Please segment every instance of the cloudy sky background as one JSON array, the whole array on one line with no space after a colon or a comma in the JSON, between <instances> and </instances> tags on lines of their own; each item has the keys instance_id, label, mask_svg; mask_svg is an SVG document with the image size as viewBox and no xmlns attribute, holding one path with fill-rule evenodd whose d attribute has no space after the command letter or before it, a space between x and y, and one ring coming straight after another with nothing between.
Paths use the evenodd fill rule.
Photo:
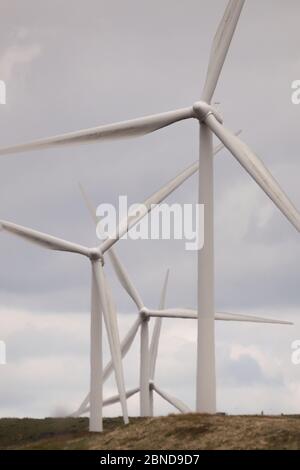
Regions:
<instances>
[{"instance_id":1,"label":"cloudy sky background","mask_svg":"<svg viewBox=\"0 0 300 470\"><path fill-rule=\"evenodd\" d=\"M204 81L211 41L226 4L223 0L152 1L56 0L49 2L6 0L2 2L0 41L0 78L7 83L7 104L0 106L1 142L3 146L52 135L187 106L199 99ZM298 235L261 191L228 153L224 151L216 157L216 306L218 310L267 316L295 321L294 327L218 323L216 327L217 355L218 410L234 413L281 412L300 412L300 367L291 364L291 342L300 338L299 249ZM86 260L71 254L48 252L1 233L0 256L0 339L7 342L7 366L0 366L0 416L45 416L72 411L86 394L89 382L89 304L90 269ZM96 206L102 202L116 203L120 194L127 194L130 202L140 202L198 158L197 124L189 120L140 139L50 150L1 158L0 187L0 217L85 245L95 245L95 231L76 184L82 181ZM299 208L300 204L299 107L291 103L291 82L300 78L299 27L300 3L296 0L253 0L246 3L215 97L227 126L234 130L243 128L243 138L262 158ZM171 269L167 306L196 307L196 255L185 250L183 241L123 241L118 244L117 250L147 305L156 308L166 269ZM163 328L156 379L161 387L185 401L193 409L195 398L195 351L196 325L193 321L166 320ZM111 270L107 265L119 313L121 336L136 318L136 309L119 286ZM196 202L198 177L194 177L169 198L169 202ZM125 362L127 387L135 387L138 381L138 346L138 341ZM157 398L156 413L169 413L173 409ZM138 414L138 400L136 396L129 402L131 414ZM105 396L115 392L115 387L112 379L106 386ZM120 414L119 406L107 409L108 414Z\"/></svg>"}]
</instances>

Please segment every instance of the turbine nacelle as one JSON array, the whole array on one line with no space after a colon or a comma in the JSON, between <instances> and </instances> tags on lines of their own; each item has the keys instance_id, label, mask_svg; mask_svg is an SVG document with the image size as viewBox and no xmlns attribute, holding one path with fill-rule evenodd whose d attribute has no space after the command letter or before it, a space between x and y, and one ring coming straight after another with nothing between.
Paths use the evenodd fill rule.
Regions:
<instances>
[{"instance_id":1,"label":"turbine nacelle","mask_svg":"<svg viewBox=\"0 0 300 470\"><path fill-rule=\"evenodd\" d=\"M89 259L92 261L101 261L103 266L104 264L104 259L103 254L100 248L96 247L95 248L91 248L89 251Z\"/></svg>"},{"instance_id":2,"label":"turbine nacelle","mask_svg":"<svg viewBox=\"0 0 300 470\"><path fill-rule=\"evenodd\" d=\"M204 122L209 115L213 115L217 120L220 124L223 124L223 119L217 110L212 106L204 101L199 101L193 104L193 110L197 119L201 122Z\"/></svg>"},{"instance_id":3,"label":"turbine nacelle","mask_svg":"<svg viewBox=\"0 0 300 470\"><path fill-rule=\"evenodd\" d=\"M140 310L139 314L142 321L149 321L150 319L150 312L148 308L144 307Z\"/></svg>"}]
</instances>

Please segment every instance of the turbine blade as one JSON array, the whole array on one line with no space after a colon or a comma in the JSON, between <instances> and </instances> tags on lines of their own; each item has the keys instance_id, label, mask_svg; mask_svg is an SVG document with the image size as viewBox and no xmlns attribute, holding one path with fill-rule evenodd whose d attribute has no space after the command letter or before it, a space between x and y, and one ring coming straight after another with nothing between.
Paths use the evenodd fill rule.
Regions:
<instances>
[{"instance_id":1,"label":"turbine blade","mask_svg":"<svg viewBox=\"0 0 300 470\"><path fill-rule=\"evenodd\" d=\"M215 156L224 149L227 148L221 143L217 146L216 146L213 152L214 157ZM238 136L242 133L242 130L239 130L233 135ZM198 164L198 168L196 169L199 169L199 159L198 161L194 163L196 164L196 163Z\"/></svg>"},{"instance_id":2,"label":"turbine blade","mask_svg":"<svg viewBox=\"0 0 300 470\"><path fill-rule=\"evenodd\" d=\"M82 415L82 414L86 412L86 408L88 407L90 399L90 393L88 393L88 394L83 401L76 411L70 414L69 416L72 417L78 417Z\"/></svg>"},{"instance_id":3,"label":"turbine blade","mask_svg":"<svg viewBox=\"0 0 300 470\"><path fill-rule=\"evenodd\" d=\"M229 321L246 322L259 323L282 324L291 325L293 324L287 321L278 320L263 318L255 316L235 314L231 313L217 312L215 315L215 320L220 321ZM147 314L151 317L164 318L198 319L198 314L196 310L189 309L173 308L174 309L152 310L147 310Z\"/></svg>"},{"instance_id":4,"label":"turbine blade","mask_svg":"<svg viewBox=\"0 0 300 470\"><path fill-rule=\"evenodd\" d=\"M120 401L120 397L119 395L115 395L103 401L103 406L108 406L119 402ZM128 399L138 393L140 389L138 387L136 388L135 388L126 392L126 399ZM85 412L88 411L86 408Z\"/></svg>"},{"instance_id":5,"label":"turbine blade","mask_svg":"<svg viewBox=\"0 0 300 470\"><path fill-rule=\"evenodd\" d=\"M159 309L163 309L165 308L167 291L169 279L170 269L167 269L165 278L161 294L161 296L159 305Z\"/></svg>"},{"instance_id":6,"label":"turbine blade","mask_svg":"<svg viewBox=\"0 0 300 470\"><path fill-rule=\"evenodd\" d=\"M53 137L37 140L23 144L0 148L0 156L3 155L13 154L36 150L69 145L96 142L100 140L113 140L141 136L155 131L168 126L179 121L195 117L194 112L192 108L184 108L173 111L158 114L145 117L103 126L88 129L55 136Z\"/></svg>"},{"instance_id":7,"label":"turbine blade","mask_svg":"<svg viewBox=\"0 0 300 470\"><path fill-rule=\"evenodd\" d=\"M93 263L93 271L99 291L99 299L100 297L105 322L110 350L115 373L116 381L121 403L122 411L125 424L129 423L128 416L124 376L121 352L121 348L119 340L119 336L116 318L116 313L114 310L111 297L107 289L108 284L106 280L101 262Z\"/></svg>"},{"instance_id":8,"label":"turbine blade","mask_svg":"<svg viewBox=\"0 0 300 470\"><path fill-rule=\"evenodd\" d=\"M169 394L163 391L158 387L154 384L153 383L153 387L156 392L164 399L177 409L182 413L184 414L187 413L191 413L191 411L182 401L175 398Z\"/></svg>"},{"instance_id":9,"label":"turbine blade","mask_svg":"<svg viewBox=\"0 0 300 470\"><path fill-rule=\"evenodd\" d=\"M152 336L150 347L150 380L154 380L155 376L155 370L157 361L158 351L159 341L161 332L162 324L162 318L156 318L153 331Z\"/></svg>"},{"instance_id":10,"label":"turbine blade","mask_svg":"<svg viewBox=\"0 0 300 470\"><path fill-rule=\"evenodd\" d=\"M111 324L112 329L111 330L113 338L113 342L115 346L116 354L119 367L119 387L124 387L125 397L122 397L122 394L120 392L120 400L123 412L123 415L125 411L124 419L125 423L129 423L128 417L126 397L126 392L124 378L121 348L117 318L117 314L115 305L110 288L105 275L103 271L104 276L108 307L110 316Z\"/></svg>"},{"instance_id":11,"label":"turbine blade","mask_svg":"<svg viewBox=\"0 0 300 470\"><path fill-rule=\"evenodd\" d=\"M139 316L126 335L121 344L121 350L122 358L124 358L128 352L135 338L141 323L141 319ZM88 405L90 398L89 392L77 410L71 416L75 417L79 416L84 413ZM107 380L113 371L113 364L111 360L104 369L103 374L103 384Z\"/></svg>"},{"instance_id":12,"label":"turbine blade","mask_svg":"<svg viewBox=\"0 0 300 470\"><path fill-rule=\"evenodd\" d=\"M150 347L150 380L154 381L155 374L155 370L157 361L159 341L161 332L162 324L162 318L156 318L152 336ZM161 295L159 306L160 309L164 309L165 307L167 289L170 270L168 268L165 278L162 290Z\"/></svg>"},{"instance_id":13,"label":"turbine blade","mask_svg":"<svg viewBox=\"0 0 300 470\"><path fill-rule=\"evenodd\" d=\"M109 257L115 272L119 281L123 287L132 299L136 305L139 311L144 307L143 302L137 290L130 279L128 274L124 266L120 260L118 256L113 247L108 251ZM79 187L84 200L86 206L91 216L98 228L101 228L101 221L96 214L96 210L91 202L90 198L88 196L86 191L83 186L79 182Z\"/></svg>"},{"instance_id":14,"label":"turbine blade","mask_svg":"<svg viewBox=\"0 0 300 470\"><path fill-rule=\"evenodd\" d=\"M141 320L139 316L132 326L123 340L121 344L121 350L122 358L124 358L127 354L131 347L141 324ZM110 361L105 368L103 373L103 377L104 381L108 379L111 374L113 370L113 365L111 361Z\"/></svg>"},{"instance_id":15,"label":"turbine blade","mask_svg":"<svg viewBox=\"0 0 300 470\"><path fill-rule=\"evenodd\" d=\"M104 400L103 403L103 407L105 407L119 402L121 400L120 399L119 395L114 395L116 396L113 396ZM126 391L126 398L128 399L130 398L139 392L140 390L139 388L135 388L131 390L130 389L127 393ZM87 404L82 410L81 415L86 413L89 412L90 408L91 407ZM75 412L74 414L70 415L70 417L78 417L79 415L78 416Z\"/></svg>"},{"instance_id":16,"label":"turbine blade","mask_svg":"<svg viewBox=\"0 0 300 470\"><path fill-rule=\"evenodd\" d=\"M137 290L131 281L124 267L119 258L112 247L109 252L109 257L119 281L123 287L129 295L137 307L139 311L143 308L144 304Z\"/></svg>"},{"instance_id":17,"label":"turbine blade","mask_svg":"<svg viewBox=\"0 0 300 470\"><path fill-rule=\"evenodd\" d=\"M223 67L236 27L243 7L246 0L230 0L224 14L213 41L205 85L202 95L202 100L209 103L211 102L214 93Z\"/></svg>"},{"instance_id":18,"label":"turbine blade","mask_svg":"<svg viewBox=\"0 0 300 470\"><path fill-rule=\"evenodd\" d=\"M96 209L91 202L91 201L85 189L81 183L79 181L78 185L84 202L87 209L90 214L92 219L97 226L99 219L98 218L96 214Z\"/></svg>"},{"instance_id":19,"label":"turbine blade","mask_svg":"<svg viewBox=\"0 0 300 470\"><path fill-rule=\"evenodd\" d=\"M169 309L151 310L147 309L147 313L150 317L165 318L171 318L192 319L196 319L198 315L196 310L181 308L173 308Z\"/></svg>"},{"instance_id":20,"label":"turbine blade","mask_svg":"<svg viewBox=\"0 0 300 470\"><path fill-rule=\"evenodd\" d=\"M257 323L272 324L293 325L293 323L287 321L277 320L259 317L255 316L235 314L229 313L220 312L215 314L215 320L227 321L246 322Z\"/></svg>"},{"instance_id":21,"label":"turbine blade","mask_svg":"<svg viewBox=\"0 0 300 470\"><path fill-rule=\"evenodd\" d=\"M26 240L30 242L41 246L48 249L58 251L63 251L77 253L85 256L89 256L89 249L80 245L75 244L64 240L59 238L54 237L47 234L30 229L13 223L5 221L0 221L0 230L2 230L10 233Z\"/></svg>"},{"instance_id":22,"label":"turbine blade","mask_svg":"<svg viewBox=\"0 0 300 470\"><path fill-rule=\"evenodd\" d=\"M215 134L250 175L261 188L269 197L295 228L300 232L300 215L297 209L289 199L278 183L260 159L242 141L217 121L214 116L210 115L205 120L206 124Z\"/></svg>"}]
</instances>

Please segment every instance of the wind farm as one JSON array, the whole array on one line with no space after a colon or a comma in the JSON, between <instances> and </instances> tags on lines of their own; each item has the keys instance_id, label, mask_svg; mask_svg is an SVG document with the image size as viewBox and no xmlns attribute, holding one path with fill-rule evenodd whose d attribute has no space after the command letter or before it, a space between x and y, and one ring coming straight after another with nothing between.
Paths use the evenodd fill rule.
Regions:
<instances>
[{"instance_id":1,"label":"wind farm","mask_svg":"<svg viewBox=\"0 0 300 470\"><path fill-rule=\"evenodd\" d=\"M240 167L244 176L248 177L281 217L281 223L298 233L300 229L300 212L279 181L280 175L278 171L274 177L267 164L243 140L247 130L232 132L227 128L226 121L214 103L214 96L218 85L222 80L222 74L232 42L236 40L243 23L245 0L229 0L218 25L211 45L206 75L202 91L193 103L179 109L48 137L22 143L15 142L10 146L0 147L0 158L26 159L28 153L33 152L41 158L43 153L52 149L78 148L87 153L90 144L94 143L102 154L97 168L90 168L91 172L101 171L101 163L105 156L101 151L101 144L129 139L133 146L135 139L157 133L158 139L160 130L167 132L170 127L191 121L196 125L198 154L190 157L194 162L177 173L169 169L175 176L153 192L121 221L115 232L96 241L94 246L87 246L38 230L38 223L32 228L10 221L0 219L0 231L10 236L21 238L39 248L82 257L88 261L91 273L90 296L90 320L89 389L68 418L89 417L89 432L102 433L105 429L103 408L119 402L122 415L122 425L129 425L128 401L134 396L139 396L139 416L146 419L155 417L155 404L158 397L166 402L183 415L194 413L215 416L218 410L215 327L217 322L239 325L245 329L250 325L266 325L270 328L286 328L294 323L287 318L270 318L259 314L237 313L220 310L216 303L215 208L215 160L218 154L225 151ZM155 301L148 306L132 277L130 264L126 268L117 251L120 240L161 204L183 187L194 183L192 177L197 177L197 205L204 207L204 225L196 228L204 233L204 246L193 254L197 260L197 303L194 307L179 305L167 308L167 292L172 269L164 266L165 274ZM159 383L156 372L162 338L162 325L173 320L181 321L183 330L186 322L193 322L197 335L196 341L194 407L187 405L179 394L175 396ZM132 303L132 325L127 332L120 330L120 313L116 305L115 295L107 273L107 263L111 267L122 288ZM138 371L138 381L134 388L128 389L124 367L124 361L136 338L139 342L139 355L134 366ZM80 195L89 214L92 229L101 229L101 220L97 215L97 207L84 184L79 184ZM117 394L104 399L104 385L110 375L114 376ZM108 340L110 359L105 365L103 350L104 335ZM145 162L145 174L154 162ZM130 172L130 161L125 161L125 166ZM243 127L237 114L236 120L239 127ZM189 74L184 77L188 86ZM214 148L213 138L219 142ZM15 250L21 249L15 241ZM59 166L59 161L54 161L53 165ZM234 95L231 102L234 108ZM160 267L157 260L155 267Z\"/></svg>"}]
</instances>

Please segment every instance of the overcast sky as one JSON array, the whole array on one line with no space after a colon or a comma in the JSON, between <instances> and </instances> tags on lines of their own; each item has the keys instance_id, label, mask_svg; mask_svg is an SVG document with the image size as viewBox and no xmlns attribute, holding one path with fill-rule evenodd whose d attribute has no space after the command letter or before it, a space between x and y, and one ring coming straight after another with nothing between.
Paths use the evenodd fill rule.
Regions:
<instances>
[{"instance_id":1,"label":"overcast sky","mask_svg":"<svg viewBox=\"0 0 300 470\"><path fill-rule=\"evenodd\" d=\"M74 0L39 2L35 0L1 0L0 77L7 84L7 105L0 105L1 146L187 106L199 100L204 81L211 41L227 2L223 0L144 0ZM218 410L232 412L300 412L300 366L291 365L291 342L300 338L299 237L281 214L228 153L224 151L216 157L215 173L216 231L216 309L237 313L257 314L294 321L294 327L218 323L216 329L217 357ZM43 416L71 410L78 405L89 388L89 300L90 270L87 261L71 254L48 252L5 234L1 234L0 253L0 339L7 342L7 366L0 366L0 416ZM195 121L187 121L138 139L56 149L1 158L0 187L0 213L2 218L90 246L96 243L95 229L78 192L78 180L85 186L94 204L116 203L119 195L128 195L129 202L140 202L198 158L198 129ZM300 79L299 32L300 3L296 0L251 0L246 3L214 98L227 126L233 130L243 128L243 138L262 159L298 207L300 203L299 107L291 103L291 81ZM167 307L196 307L196 253L184 250L184 241L122 241L116 247L147 306L156 308L166 268L171 268ZM184 400L193 408L195 400L195 322L166 320L163 328L156 379L164 389ZM107 270L118 308L121 337L136 317L136 308L121 289L107 263ZM197 202L197 177L193 177L169 198L168 202ZM136 386L138 379L138 346L137 342L125 363L127 388ZM171 408L157 399L156 413L170 413ZM138 414L138 399L131 399L129 412ZM115 392L112 380L105 389L105 396ZM108 415L121 413L117 405L107 410Z\"/></svg>"}]
</instances>

